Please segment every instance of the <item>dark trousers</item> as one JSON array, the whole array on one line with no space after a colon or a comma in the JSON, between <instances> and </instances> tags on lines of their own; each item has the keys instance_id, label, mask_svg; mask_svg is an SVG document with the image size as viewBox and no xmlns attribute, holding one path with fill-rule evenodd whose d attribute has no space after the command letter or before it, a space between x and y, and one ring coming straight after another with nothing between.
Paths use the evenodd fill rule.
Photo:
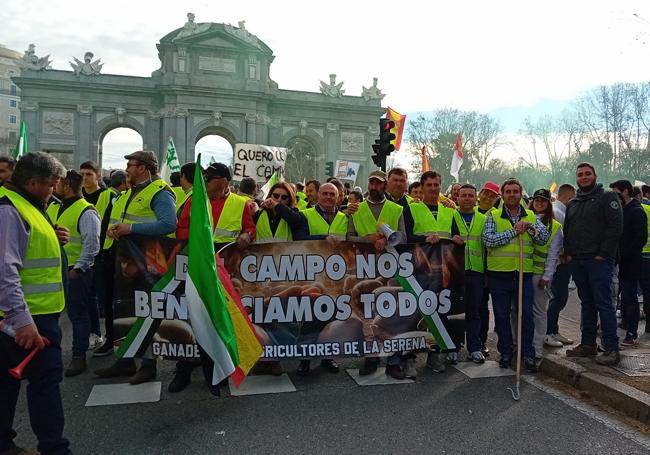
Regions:
<instances>
[{"instance_id":1,"label":"dark trousers","mask_svg":"<svg viewBox=\"0 0 650 455\"><path fill-rule=\"evenodd\" d=\"M489 296L490 296L488 287L483 287L482 294L482 298L479 305L479 314L480 320L479 337L482 345L485 345L487 341L489 329Z\"/></svg>"},{"instance_id":2,"label":"dark trousers","mask_svg":"<svg viewBox=\"0 0 650 455\"><path fill-rule=\"evenodd\" d=\"M465 276L465 292L464 296L465 310L466 336L466 345L469 352L480 351L482 342L479 334L481 327L481 320L479 312L479 308L483 297L483 274L471 271L466 271Z\"/></svg>"},{"instance_id":3,"label":"dark trousers","mask_svg":"<svg viewBox=\"0 0 650 455\"><path fill-rule=\"evenodd\" d=\"M70 454L69 441L63 437L64 415L59 385L62 379L63 366L60 342L62 336L58 321L58 314L32 316L40 334L49 339L51 344L35 356L25 369L23 377L27 379L27 403L31 426L38 440L38 451L42 454ZM17 346L13 339L0 333L0 452L13 448L16 433L13 429L14 418L21 382L10 376L7 369L14 368L29 352Z\"/></svg>"},{"instance_id":4,"label":"dark trousers","mask_svg":"<svg viewBox=\"0 0 650 455\"><path fill-rule=\"evenodd\" d=\"M613 302L611 284L613 275L614 263L611 259L597 260L593 257L574 257L570 264L571 273L576 284L578 295L581 301L581 309L582 329L581 344L592 346L596 346L598 320L600 319L600 325L602 332L602 340L606 351L619 351L615 305Z\"/></svg>"},{"instance_id":5,"label":"dark trousers","mask_svg":"<svg viewBox=\"0 0 650 455\"><path fill-rule=\"evenodd\" d=\"M619 283L621 290L621 297L622 317L626 330L626 336L635 339L638 337L639 313L639 305L637 292L638 288L638 279L620 278Z\"/></svg>"},{"instance_id":6,"label":"dark trousers","mask_svg":"<svg viewBox=\"0 0 650 455\"><path fill-rule=\"evenodd\" d=\"M568 287L571 277L571 273L569 264L558 264L558 265L551 284L551 291L554 297L550 299L547 314L547 334L559 334L559 314L566 306L568 299L569 292Z\"/></svg>"},{"instance_id":7,"label":"dark trousers","mask_svg":"<svg viewBox=\"0 0 650 455\"><path fill-rule=\"evenodd\" d=\"M93 333L99 336L101 336L100 322L99 317L98 296L94 278L91 284L89 299L88 304L88 310L90 326L90 333Z\"/></svg>"},{"instance_id":8,"label":"dark trousers","mask_svg":"<svg viewBox=\"0 0 650 455\"><path fill-rule=\"evenodd\" d=\"M113 323L114 319L113 303L114 287L114 258L111 250L102 250L96 258L94 267L95 273L95 287L99 303L104 312L105 322L105 337L107 342L112 343L114 339Z\"/></svg>"},{"instance_id":9,"label":"dark trousers","mask_svg":"<svg viewBox=\"0 0 650 455\"><path fill-rule=\"evenodd\" d=\"M644 311L646 315L646 332L650 332L650 326L649 322L650 314L650 258L644 256L642 259L641 276L639 280L640 286L642 291L643 299L643 305Z\"/></svg>"},{"instance_id":10,"label":"dark trousers","mask_svg":"<svg viewBox=\"0 0 650 455\"><path fill-rule=\"evenodd\" d=\"M88 271L84 272L77 278L70 278L68 284L67 297L66 295L67 312L72 325L72 332L73 336L72 347L72 354L76 357L84 357L89 346L90 324L89 310L92 294L93 274L93 270L89 269Z\"/></svg>"},{"instance_id":11,"label":"dark trousers","mask_svg":"<svg viewBox=\"0 0 650 455\"><path fill-rule=\"evenodd\" d=\"M498 340L497 347L502 356L513 357L513 337L510 317L512 304L518 300L518 273L514 272L509 275L489 276L489 284L492 301ZM534 299L532 279L532 274L525 274L523 282L522 323L522 352L524 357L535 358L535 351L533 345L534 326L533 317L533 305Z\"/></svg>"}]
</instances>

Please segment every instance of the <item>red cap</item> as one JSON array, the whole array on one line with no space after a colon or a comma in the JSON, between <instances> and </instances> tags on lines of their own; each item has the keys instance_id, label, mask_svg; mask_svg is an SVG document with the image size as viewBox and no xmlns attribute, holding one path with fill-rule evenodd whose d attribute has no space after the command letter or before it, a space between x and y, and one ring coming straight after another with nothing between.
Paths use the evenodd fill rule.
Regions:
<instances>
[{"instance_id":1,"label":"red cap","mask_svg":"<svg viewBox=\"0 0 650 455\"><path fill-rule=\"evenodd\" d=\"M490 191L496 194L496 195L500 195L500 191L499 187L496 183L489 181L483 185L481 191L486 190Z\"/></svg>"}]
</instances>

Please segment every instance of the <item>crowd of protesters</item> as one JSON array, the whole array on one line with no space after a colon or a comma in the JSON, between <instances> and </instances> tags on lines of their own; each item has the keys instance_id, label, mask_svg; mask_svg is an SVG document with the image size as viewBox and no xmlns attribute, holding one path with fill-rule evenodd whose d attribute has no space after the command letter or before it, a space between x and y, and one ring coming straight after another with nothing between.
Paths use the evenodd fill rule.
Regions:
<instances>
[{"instance_id":1,"label":"crowd of protesters","mask_svg":"<svg viewBox=\"0 0 650 455\"><path fill-rule=\"evenodd\" d=\"M577 343L560 333L559 316L568 301L570 281L574 280L581 305L581 340L565 353L571 357L593 357L601 365L616 365L620 360L619 348L637 344L640 318L647 316L650 303L650 187L635 188L627 179L611 183L609 192L597 180L596 170L589 162L577 165L575 184L561 184L556 195L541 187L529 198L517 178L500 183L486 182L480 188L470 183L453 183L444 195L442 175L429 170L409 184L408 173L402 168L370 172L365 189L330 177L326 182L276 183L264 195L253 179L243 179L235 190L228 166L214 162L202 171L210 201L215 249L234 242L241 248L257 243L315 240L369 242L379 251L386 247L387 239L377 226L379 219L409 243L451 241L465 249L465 349L468 360L481 365L492 355L487 345L491 301L500 367L511 368L516 358L516 322L520 277L522 273L520 346L525 370L535 373L544 350ZM103 179L101 167L90 161L68 171L48 153L29 153L18 161L0 156L0 289L3 332L0 339L0 452L12 449L15 433L12 428L20 382L6 373L34 346L44 350L24 373L30 383L27 396L32 424L43 453L68 453L68 442L63 436L63 411L59 389L62 376L78 376L87 370L87 351L97 358L114 353L113 302L115 247L119 239L133 234L155 237L173 235L181 241L188 239L195 163L185 164L170 184L159 177L158 160L153 152L138 151L126 156L125 171L114 171ZM140 359L120 359L93 373L101 378L128 377L130 385L151 381L157 377L157 359L147 350ZM200 361L179 361L168 389L173 394L188 386L194 366L201 365L212 393L219 395L219 385L212 386L212 360L203 355ZM395 379L415 379L417 371L414 353L403 353L386 358L385 373ZM63 366L59 316L65 306L73 328L70 364ZM460 349L453 352L428 352L426 366L439 373L459 359ZM360 376L376 372L380 359L367 356L360 367ZM280 362L262 362L257 369L279 376L284 371ZM334 373L340 370L335 359L321 359L323 369ZM620 293L620 325L627 333L621 341L617 334L617 301ZM310 374L310 360L300 361L298 375ZM639 291L643 297L644 310L640 310ZM105 327L100 327L100 313L105 317Z\"/></svg>"}]
</instances>

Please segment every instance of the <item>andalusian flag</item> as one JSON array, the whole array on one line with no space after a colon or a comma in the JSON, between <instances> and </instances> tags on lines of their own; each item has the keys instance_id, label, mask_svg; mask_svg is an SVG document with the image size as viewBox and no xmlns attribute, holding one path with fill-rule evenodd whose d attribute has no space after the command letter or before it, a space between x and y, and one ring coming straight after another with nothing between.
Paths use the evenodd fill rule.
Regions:
<instances>
[{"instance_id":1,"label":"andalusian flag","mask_svg":"<svg viewBox=\"0 0 650 455\"><path fill-rule=\"evenodd\" d=\"M21 122L20 131L20 136L18 142L15 147L13 157L16 161L27 153L27 140L26 127L25 122Z\"/></svg>"},{"instance_id":2,"label":"andalusian flag","mask_svg":"<svg viewBox=\"0 0 650 455\"><path fill-rule=\"evenodd\" d=\"M276 171L272 175L267 182L261 189L261 191L263 195L263 199L266 199L270 190L272 186L281 181L280 177Z\"/></svg>"},{"instance_id":3,"label":"andalusian flag","mask_svg":"<svg viewBox=\"0 0 650 455\"><path fill-rule=\"evenodd\" d=\"M395 139L391 142L395 147L395 152L400 150L404 127L406 122L406 115L403 115L397 112L390 107L387 108L386 119L394 121L395 125L391 130L391 133L395 134Z\"/></svg>"},{"instance_id":4,"label":"andalusian flag","mask_svg":"<svg viewBox=\"0 0 650 455\"><path fill-rule=\"evenodd\" d=\"M195 172L190 220L188 250L188 265L185 292L190 323L197 342L214 361L213 384L217 384L231 375L237 387L262 354L262 348L225 270L218 275L209 210L209 203L201 170L199 155Z\"/></svg>"},{"instance_id":5,"label":"andalusian flag","mask_svg":"<svg viewBox=\"0 0 650 455\"><path fill-rule=\"evenodd\" d=\"M172 137L170 137L169 140L167 151L160 170L160 175L163 180L170 182L170 177L173 172L179 172L181 168L180 164L174 143Z\"/></svg>"}]
</instances>

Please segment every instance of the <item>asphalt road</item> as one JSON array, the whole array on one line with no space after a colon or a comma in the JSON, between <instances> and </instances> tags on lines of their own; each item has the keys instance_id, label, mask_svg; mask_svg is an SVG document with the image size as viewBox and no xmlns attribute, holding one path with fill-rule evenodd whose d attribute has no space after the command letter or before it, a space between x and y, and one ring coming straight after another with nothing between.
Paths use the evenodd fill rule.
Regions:
<instances>
[{"instance_id":1,"label":"asphalt road","mask_svg":"<svg viewBox=\"0 0 650 455\"><path fill-rule=\"evenodd\" d=\"M283 363L298 391L292 393L218 398L209 394L198 369L194 371L193 384L180 394L171 395L166 392L173 370L173 362L159 362L159 379L163 384L161 402L95 407L84 407L93 385L112 382L94 379L90 372L74 378L67 378L62 387L66 412L66 433L76 454L197 454L228 453L301 454L305 453L374 454L412 453L585 454L650 454L650 439L609 415L578 402L559 391L540 385L539 379L521 382L522 401L514 402L507 388L515 383L513 377L470 379L453 368L442 374L435 374L423 367L424 355L419 355L420 376L415 384L360 387L343 371L335 375L315 368L307 378L295 376L296 361ZM19 434L18 445L35 448L36 442L31 432L23 392L17 412L15 426ZM90 359L90 369L107 365L112 359ZM576 301L573 297L564 317L574 318ZM341 367L357 368L360 360L344 360ZM70 333L68 318L62 316L64 332Z\"/></svg>"}]
</instances>

